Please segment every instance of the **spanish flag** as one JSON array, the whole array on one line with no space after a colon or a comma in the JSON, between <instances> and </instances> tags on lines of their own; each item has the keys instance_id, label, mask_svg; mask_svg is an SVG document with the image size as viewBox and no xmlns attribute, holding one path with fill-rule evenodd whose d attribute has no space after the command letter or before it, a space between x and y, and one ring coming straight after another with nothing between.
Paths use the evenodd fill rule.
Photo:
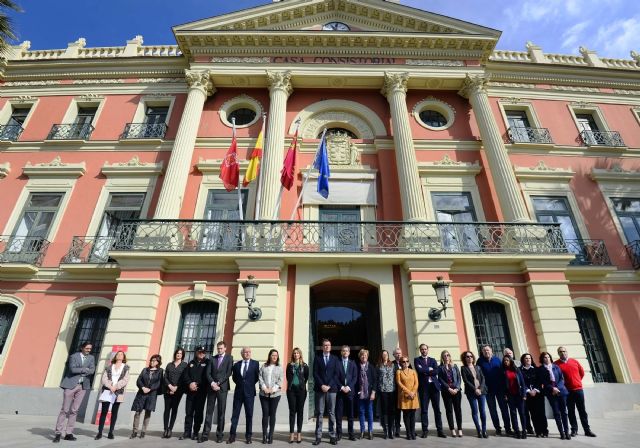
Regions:
<instances>
[{"instance_id":1,"label":"spanish flag","mask_svg":"<svg viewBox=\"0 0 640 448\"><path fill-rule=\"evenodd\" d=\"M246 187L247 185L258 177L260 169L260 163L262 156L263 152L264 132L265 125L263 120L263 126L259 134L257 139L256 144L252 152L251 158L245 174L243 182L243 186Z\"/></svg>"}]
</instances>

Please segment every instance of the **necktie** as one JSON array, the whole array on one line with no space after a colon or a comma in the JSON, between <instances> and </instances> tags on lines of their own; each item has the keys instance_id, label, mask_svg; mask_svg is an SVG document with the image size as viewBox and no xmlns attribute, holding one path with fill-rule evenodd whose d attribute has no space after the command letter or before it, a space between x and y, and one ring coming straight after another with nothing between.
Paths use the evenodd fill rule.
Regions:
<instances>
[{"instance_id":1,"label":"necktie","mask_svg":"<svg viewBox=\"0 0 640 448\"><path fill-rule=\"evenodd\" d=\"M247 361L244 361L243 365L242 376L244 378L246 373L247 367Z\"/></svg>"},{"instance_id":2,"label":"necktie","mask_svg":"<svg viewBox=\"0 0 640 448\"><path fill-rule=\"evenodd\" d=\"M327 365L328 361L328 356L324 356L324 360L325 366Z\"/></svg>"},{"instance_id":3,"label":"necktie","mask_svg":"<svg viewBox=\"0 0 640 448\"><path fill-rule=\"evenodd\" d=\"M219 368L223 359L223 355L219 355L218 357L217 368Z\"/></svg>"},{"instance_id":4,"label":"necktie","mask_svg":"<svg viewBox=\"0 0 640 448\"><path fill-rule=\"evenodd\" d=\"M349 361L345 360L343 361L345 374L347 373L347 370L348 362Z\"/></svg>"}]
</instances>

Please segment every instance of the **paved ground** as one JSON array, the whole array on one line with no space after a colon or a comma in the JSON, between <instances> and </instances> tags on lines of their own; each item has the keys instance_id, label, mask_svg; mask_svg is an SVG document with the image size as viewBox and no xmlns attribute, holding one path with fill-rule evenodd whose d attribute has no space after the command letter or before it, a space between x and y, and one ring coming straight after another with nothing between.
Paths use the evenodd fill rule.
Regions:
<instances>
[{"instance_id":1,"label":"paved ground","mask_svg":"<svg viewBox=\"0 0 640 448\"><path fill-rule=\"evenodd\" d=\"M423 446L449 448L457 447L488 446L492 448L511 447L515 444L530 447L570 447L574 448L611 447L619 448L640 446L640 411L609 413L605 418L591 419L591 425L598 438L588 438L581 435L567 442L559 440L554 421L549 421L550 439L529 438L523 441L504 437L492 437L493 431L489 431L490 437L486 440L480 440L474 437L475 430L467 428L463 438L438 439L431 434L427 440L420 439L412 442L403 439L385 440L375 433L374 441L341 441L339 445L344 448L355 448L365 445L370 448ZM221 448L226 444L217 445L213 442L199 444L189 441L179 442L175 437L169 440L161 439L161 427L153 423L145 439L128 440L130 430L122 426L116 430L116 440L103 439L99 442L93 440L96 430L94 425L86 424L78 424L75 433L78 438L77 442L61 441L59 445L52 445L53 432L52 427L55 420L49 417L17 416L2 414L0 418L0 447L85 447L89 446L94 447L174 447L197 446L203 448L217 446ZM279 425L273 446L288 447L287 425ZM305 436L302 444L292 446L311 447L313 423L306 425ZM261 446L261 434L257 433L257 439L252 446ZM247 446L241 441L232 445L237 448ZM321 447L329 448L331 444L323 443ZM154 414L152 422L160 416ZM381 431L376 425L376 433Z\"/></svg>"}]
</instances>

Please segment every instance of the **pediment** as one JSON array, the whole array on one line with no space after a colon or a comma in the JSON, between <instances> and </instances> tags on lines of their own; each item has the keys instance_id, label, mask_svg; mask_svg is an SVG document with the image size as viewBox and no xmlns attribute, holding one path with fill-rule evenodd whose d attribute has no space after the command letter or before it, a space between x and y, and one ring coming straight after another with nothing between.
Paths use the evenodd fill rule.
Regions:
<instances>
[{"instance_id":1,"label":"pediment","mask_svg":"<svg viewBox=\"0 0 640 448\"><path fill-rule=\"evenodd\" d=\"M421 33L483 36L496 39L500 36L500 31L482 26L384 0L284 0L279 2L273 2L262 6L188 23L174 27L174 31L177 36L184 33L211 31L260 31L264 32L320 30L323 25L330 22L341 22L347 24L353 32Z\"/></svg>"}]
</instances>

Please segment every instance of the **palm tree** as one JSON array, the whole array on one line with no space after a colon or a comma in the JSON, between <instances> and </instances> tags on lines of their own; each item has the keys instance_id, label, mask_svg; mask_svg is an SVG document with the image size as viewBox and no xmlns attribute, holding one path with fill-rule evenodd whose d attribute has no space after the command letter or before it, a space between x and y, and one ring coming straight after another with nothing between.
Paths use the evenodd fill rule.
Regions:
<instances>
[{"instance_id":1,"label":"palm tree","mask_svg":"<svg viewBox=\"0 0 640 448\"><path fill-rule=\"evenodd\" d=\"M7 10L13 10L19 12L23 11L22 10L19 5L12 0L0 0L0 55L6 53L10 45L7 40L17 39L13 29L13 25L11 19L7 15Z\"/></svg>"}]
</instances>

